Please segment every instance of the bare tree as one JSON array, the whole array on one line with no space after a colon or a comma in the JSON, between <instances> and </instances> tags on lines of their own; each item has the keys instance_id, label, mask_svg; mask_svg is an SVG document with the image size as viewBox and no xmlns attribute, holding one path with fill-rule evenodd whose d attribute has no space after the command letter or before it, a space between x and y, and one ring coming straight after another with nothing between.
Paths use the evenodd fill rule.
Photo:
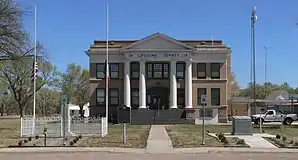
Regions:
<instances>
[{"instance_id":1,"label":"bare tree","mask_svg":"<svg viewBox=\"0 0 298 160\"><path fill-rule=\"evenodd\" d=\"M31 78L33 67L33 59L31 58L22 58L24 59L6 61L1 68L2 75L1 79L7 81L7 82L13 95L16 102L20 110L20 114L22 118L23 117L25 113L25 109L33 97L33 83L31 82ZM37 84L36 87L36 91L37 91L41 88L46 85L50 86L55 84L57 81L57 77L58 73L55 67L50 63L46 61L42 61L44 62L39 62L39 73L36 79Z\"/></svg>"},{"instance_id":2,"label":"bare tree","mask_svg":"<svg viewBox=\"0 0 298 160\"><path fill-rule=\"evenodd\" d=\"M37 95L38 103L37 102L39 113L41 113L42 116L46 116L51 115L55 113L57 113L57 111L56 109L58 108L60 101L59 96L59 92L58 92L55 90L46 87L42 88L38 91L38 97Z\"/></svg>"},{"instance_id":3,"label":"bare tree","mask_svg":"<svg viewBox=\"0 0 298 160\"><path fill-rule=\"evenodd\" d=\"M26 56L31 52L26 52L24 49L29 46L29 37L28 33L25 32L23 25L22 17L23 15L24 17L25 13L21 8L21 7L17 5L11 0L0 0L0 61L10 60L13 59L17 59L24 56Z\"/></svg>"},{"instance_id":4,"label":"bare tree","mask_svg":"<svg viewBox=\"0 0 298 160\"><path fill-rule=\"evenodd\" d=\"M88 101L89 103L89 71L85 69L84 69L79 65L72 63L74 64L69 64L66 73L62 74L62 78L61 89L63 94L66 94L70 102L73 102L80 106L80 112L82 117L84 116L83 107Z\"/></svg>"}]
</instances>

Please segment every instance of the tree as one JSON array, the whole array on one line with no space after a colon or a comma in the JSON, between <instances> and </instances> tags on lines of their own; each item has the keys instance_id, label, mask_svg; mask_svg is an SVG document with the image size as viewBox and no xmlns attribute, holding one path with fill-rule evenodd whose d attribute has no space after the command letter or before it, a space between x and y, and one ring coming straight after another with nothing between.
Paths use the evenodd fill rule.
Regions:
<instances>
[{"instance_id":1,"label":"tree","mask_svg":"<svg viewBox=\"0 0 298 160\"><path fill-rule=\"evenodd\" d=\"M55 90L51 89L47 87L43 87L45 88L41 88L38 92L37 99L38 100L37 103L39 113L43 116L46 116L51 115L55 113L57 113L57 111L60 101L59 96L59 92L58 92Z\"/></svg>"},{"instance_id":2,"label":"tree","mask_svg":"<svg viewBox=\"0 0 298 160\"><path fill-rule=\"evenodd\" d=\"M12 60L4 62L1 67L2 80L7 81L9 87L11 91L19 109L22 118L25 114L25 110L27 106L33 97L33 83L31 82L31 78L33 67L33 58L23 58L18 60ZM50 86L55 85L57 81L57 77L58 73L56 69L50 62L44 61L39 61L39 73L36 79L36 91L40 90L44 86Z\"/></svg>"},{"instance_id":3,"label":"tree","mask_svg":"<svg viewBox=\"0 0 298 160\"><path fill-rule=\"evenodd\" d=\"M84 69L79 65L73 63L68 65L67 70L63 75L62 73L62 84L61 82L62 93L67 95L69 101L75 103L80 106L80 111L82 118L84 115L83 111L83 107L89 100L89 71L85 69Z\"/></svg>"},{"instance_id":4,"label":"tree","mask_svg":"<svg viewBox=\"0 0 298 160\"><path fill-rule=\"evenodd\" d=\"M295 89L293 88L286 82L280 85L276 84L273 84L269 82L267 82L263 84L256 84L256 98L259 99L265 99L272 91L281 90L285 90L289 93L294 94L298 94L298 88ZM242 96L249 97L253 98L253 84L251 83L249 83L247 88L240 90L240 92L239 96Z\"/></svg>"},{"instance_id":5,"label":"tree","mask_svg":"<svg viewBox=\"0 0 298 160\"><path fill-rule=\"evenodd\" d=\"M238 82L236 81L236 77L235 73L231 73L230 77L231 76L230 88L231 92L231 96L235 96L239 95L240 88Z\"/></svg>"},{"instance_id":6,"label":"tree","mask_svg":"<svg viewBox=\"0 0 298 160\"><path fill-rule=\"evenodd\" d=\"M24 30L22 18L23 17L25 12L17 5L11 0L0 0L0 61L15 59L25 56L31 52L24 52L24 45L28 47L29 37L27 33Z\"/></svg>"}]
</instances>

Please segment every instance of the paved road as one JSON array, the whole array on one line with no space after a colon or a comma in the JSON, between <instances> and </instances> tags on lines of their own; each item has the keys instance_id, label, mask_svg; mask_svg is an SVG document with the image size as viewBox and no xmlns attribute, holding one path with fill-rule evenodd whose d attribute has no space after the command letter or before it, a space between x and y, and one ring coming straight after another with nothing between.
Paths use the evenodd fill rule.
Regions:
<instances>
[{"instance_id":1,"label":"paved road","mask_svg":"<svg viewBox=\"0 0 298 160\"><path fill-rule=\"evenodd\" d=\"M95 152L90 152L70 153L72 152L66 153L58 153L52 152L54 153L0 153L0 159L7 160L20 160L18 159L27 160L37 159L48 160L84 160L82 159L95 160L101 159L108 160L120 160L118 159L125 160L163 160L167 159L176 160L189 160L198 159L219 160L217 159L226 160L236 159L249 160L262 160L266 159L275 160L297 160L297 153L286 153L288 154L282 153L231 153L227 152L219 153L209 153L187 154L176 154L178 153L170 154L147 154L125 153L127 154L121 153L117 153Z\"/></svg>"}]
</instances>

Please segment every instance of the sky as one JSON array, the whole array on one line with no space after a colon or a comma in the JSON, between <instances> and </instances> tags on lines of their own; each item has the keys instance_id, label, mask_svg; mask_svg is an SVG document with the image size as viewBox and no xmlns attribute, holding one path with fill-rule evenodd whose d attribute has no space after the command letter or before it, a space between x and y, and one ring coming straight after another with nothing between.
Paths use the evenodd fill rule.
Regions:
<instances>
[{"instance_id":1,"label":"sky","mask_svg":"<svg viewBox=\"0 0 298 160\"><path fill-rule=\"evenodd\" d=\"M140 39L157 32L162 33L179 40L206 40L210 39L221 40L232 49L232 71L236 74L236 78L241 87L245 87L250 80L250 19L252 6L256 6L257 10L257 19L255 31L256 49L256 83L263 83L265 79L264 64L265 46L269 46L267 60L267 78L270 82L280 84L287 81L292 87L298 87L297 81L298 75L295 71L298 66L297 59L298 61L298 27L296 24L298 21L298 0L234 0L16 0L17 3L27 10L34 12L33 5L37 5L37 39L45 46L52 61L61 71L65 71L68 63L76 63L81 65L86 68L89 68L89 61L88 56L84 53L93 42L95 40L105 40L106 28L106 4L109 4L109 16L110 26L109 39L119 40ZM26 30L33 36L34 30L34 17L33 15L24 17L24 22Z\"/></svg>"}]
</instances>

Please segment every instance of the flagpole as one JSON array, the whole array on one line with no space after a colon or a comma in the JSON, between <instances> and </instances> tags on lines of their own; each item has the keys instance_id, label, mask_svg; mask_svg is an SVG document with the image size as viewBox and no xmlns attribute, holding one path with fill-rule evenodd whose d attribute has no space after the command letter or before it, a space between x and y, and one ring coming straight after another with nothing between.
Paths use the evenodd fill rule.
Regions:
<instances>
[{"instance_id":1,"label":"flagpole","mask_svg":"<svg viewBox=\"0 0 298 160\"><path fill-rule=\"evenodd\" d=\"M106 6L106 77L105 75L106 79L106 86L105 84L106 90L105 98L106 102L106 116L107 124L108 124L109 106L108 108L109 100L108 102L109 90L109 66L108 62L109 54L109 38L108 40L109 32L109 14L108 3ZM107 134L108 132L108 125L107 126Z\"/></svg>"},{"instance_id":2,"label":"flagpole","mask_svg":"<svg viewBox=\"0 0 298 160\"><path fill-rule=\"evenodd\" d=\"M34 16L34 68L36 64L37 45L36 36L37 33L36 31L37 29L36 24L37 18L36 20L37 10L36 5L34 5L34 13L35 11ZM35 134L35 127L36 111L36 78L34 74L34 79L33 83L34 81L33 88L33 95L34 93L33 98L34 96L33 105L33 127L32 125L33 129L33 133Z\"/></svg>"}]
</instances>

